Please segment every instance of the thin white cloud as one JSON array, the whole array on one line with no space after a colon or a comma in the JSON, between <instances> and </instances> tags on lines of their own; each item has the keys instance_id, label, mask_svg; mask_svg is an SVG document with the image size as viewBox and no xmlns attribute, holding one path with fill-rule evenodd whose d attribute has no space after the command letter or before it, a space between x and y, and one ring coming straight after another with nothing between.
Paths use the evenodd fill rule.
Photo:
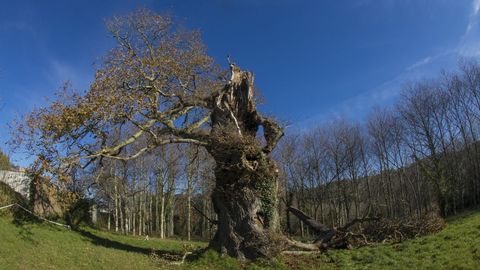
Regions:
<instances>
[{"instance_id":1,"label":"thin white cloud","mask_svg":"<svg viewBox=\"0 0 480 270\"><path fill-rule=\"evenodd\" d=\"M361 93L331 107L323 112L298 122L294 126L301 128L310 126L313 124L322 123L330 119L339 117L354 120L362 121L374 106L391 106L399 96L404 84L410 81L415 81L424 78L435 76L442 69L454 65L458 51L450 49L437 54L426 57L415 62L409 66L402 72L395 77Z\"/></svg>"},{"instance_id":2,"label":"thin white cloud","mask_svg":"<svg viewBox=\"0 0 480 270\"><path fill-rule=\"evenodd\" d=\"M473 3L473 14L476 15L479 13L480 9L480 0L474 0Z\"/></svg>"},{"instance_id":3,"label":"thin white cloud","mask_svg":"<svg viewBox=\"0 0 480 270\"><path fill-rule=\"evenodd\" d=\"M432 58L433 57L429 56L427 57L426 57L416 62L415 63L408 67L407 68L406 70L409 71L422 66L427 64L431 62Z\"/></svg>"},{"instance_id":4,"label":"thin white cloud","mask_svg":"<svg viewBox=\"0 0 480 270\"><path fill-rule=\"evenodd\" d=\"M464 57L476 57L480 56L480 30L479 23L480 4L480 0L472 0L472 9L464 35L462 36L456 49L458 55Z\"/></svg>"},{"instance_id":5,"label":"thin white cloud","mask_svg":"<svg viewBox=\"0 0 480 270\"><path fill-rule=\"evenodd\" d=\"M68 81L77 89L86 89L91 81L91 76L88 70L79 69L74 67L68 63L57 59L49 59L49 64L48 68L44 72L46 77L51 86L55 88L61 87L64 83Z\"/></svg>"},{"instance_id":6,"label":"thin white cloud","mask_svg":"<svg viewBox=\"0 0 480 270\"><path fill-rule=\"evenodd\" d=\"M476 24L477 24L478 20L477 16L480 11L480 0L473 0L472 5L472 11L470 15L469 20L464 36L468 35L472 30Z\"/></svg>"},{"instance_id":7,"label":"thin white cloud","mask_svg":"<svg viewBox=\"0 0 480 270\"><path fill-rule=\"evenodd\" d=\"M50 78L53 83L64 82L69 80L74 81L76 81L78 77L77 72L69 65L58 60L51 60L50 63Z\"/></svg>"},{"instance_id":8,"label":"thin white cloud","mask_svg":"<svg viewBox=\"0 0 480 270\"><path fill-rule=\"evenodd\" d=\"M298 122L293 125L297 128L303 128L320 123L328 122L331 119L340 118L344 118L352 120L362 120L374 106L381 104L390 104L398 95L405 78L405 72L396 77L368 90L332 106L323 112Z\"/></svg>"},{"instance_id":9,"label":"thin white cloud","mask_svg":"<svg viewBox=\"0 0 480 270\"><path fill-rule=\"evenodd\" d=\"M473 0L468 22L466 30L459 40L455 47L448 48L439 53L430 55L418 60L407 67L397 76L377 86L349 99L335 105L318 114L303 120L297 122L293 125L300 128L307 127L313 124L327 121L333 117L346 117L355 120L361 120L369 113L372 107L378 105L387 106L395 101L398 97L404 83L434 76L443 68L454 67L458 57L480 57L480 0ZM361 0L357 3L364 4L369 4L368 0Z\"/></svg>"},{"instance_id":10,"label":"thin white cloud","mask_svg":"<svg viewBox=\"0 0 480 270\"><path fill-rule=\"evenodd\" d=\"M458 55L462 57L479 57L480 55L480 43L472 43L463 44L459 49L458 51Z\"/></svg>"}]
</instances>

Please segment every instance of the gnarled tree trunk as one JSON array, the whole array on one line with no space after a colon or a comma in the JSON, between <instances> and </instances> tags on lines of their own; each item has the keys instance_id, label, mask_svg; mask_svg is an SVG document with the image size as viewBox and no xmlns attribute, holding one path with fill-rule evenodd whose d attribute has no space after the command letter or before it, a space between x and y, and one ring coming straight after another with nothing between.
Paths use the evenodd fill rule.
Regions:
<instances>
[{"instance_id":1,"label":"gnarled tree trunk","mask_svg":"<svg viewBox=\"0 0 480 270\"><path fill-rule=\"evenodd\" d=\"M210 243L210 247L222 253L241 259L252 259L272 255L272 245L271 237L277 226L277 175L278 171L275 163L268 155L283 134L282 130L274 121L264 118L257 112L254 98L253 77L251 73L242 71L232 64L231 68L232 74L231 80L215 98L212 116L212 139L208 150L216 162L215 174L216 184L212 194L214 209L218 216L218 228L215 236ZM261 124L263 128L266 142L266 146L261 146L256 138L256 134Z\"/></svg>"}]
</instances>

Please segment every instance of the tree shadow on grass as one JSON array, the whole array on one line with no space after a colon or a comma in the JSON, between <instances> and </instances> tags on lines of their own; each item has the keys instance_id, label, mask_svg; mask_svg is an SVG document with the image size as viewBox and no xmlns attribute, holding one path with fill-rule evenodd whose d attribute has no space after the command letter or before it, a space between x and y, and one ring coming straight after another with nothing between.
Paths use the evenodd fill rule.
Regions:
<instances>
[{"instance_id":1,"label":"tree shadow on grass","mask_svg":"<svg viewBox=\"0 0 480 270\"><path fill-rule=\"evenodd\" d=\"M170 261L178 260L182 258L183 254L182 252L169 251L163 250L159 250L152 248L147 248L135 246L128 244L123 243L99 236L92 233L88 231L81 229L74 230L81 235L89 239L92 244L109 248L125 251L138 253L154 257L158 257L167 260L172 260Z\"/></svg>"},{"instance_id":2,"label":"tree shadow on grass","mask_svg":"<svg viewBox=\"0 0 480 270\"><path fill-rule=\"evenodd\" d=\"M18 234L19 238L26 242L27 242L35 246L36 246L40 243L38 241L34 239L34 235L32 232L32 228L28 225L41 222L38 219L29 215L21 209L20 209L16 206L14 206L12 210L11 209L13 219L12 222L17 228L18 230Z\"/></svg>"},{"instance_id":3,"label":"tree shadow on grass","mask_svg":"<svg viewBox=\"0 0 480 270\"><path fill-rule=\"evenodd\" d=\"M30 227L24 226L20 224L14 223L17 227L19 229L18 233L18 237L22 240L31 244L34 246L36 246L40 243L38 241L34 239L34 235L32 232Z\"/></svg>"}]
</instances>

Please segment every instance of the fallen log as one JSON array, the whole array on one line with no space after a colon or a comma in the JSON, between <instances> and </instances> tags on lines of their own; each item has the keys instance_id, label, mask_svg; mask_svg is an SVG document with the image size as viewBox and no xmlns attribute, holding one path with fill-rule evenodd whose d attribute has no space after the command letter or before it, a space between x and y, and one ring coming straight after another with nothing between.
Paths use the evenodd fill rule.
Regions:
<instances>
[{"instance_id":1,"label":"fallen log","mask_svg":"<svg viewBox=\"0 0 480 270\"><path fill-rule=\"evenodd\" d=\"M300 210L296 208L292 207L289 207L288 210L303 222L315 232L317 233L321 233L325 232L329 230L329 228L323 224L310 217Z\"/></svg>"},{"instance_id":2,"label":"fallen log","mask_svg":"<svg viewBox=\"0 0 480 270\"><path fill-rule=\"evenodd\" d=\"M363 234L352 233L349 229L359 223L374 221L378 220L379 218L372 217L364 218L358 218L354 219L342 227L338 228L330 228L307 215L299 209L292 207L287 209L312 230L315 234L315 238L312 243L304 243L289 239L287 240L288 246L309 251L332 249L351 248L352 246L351 242L361 242L365 245L368 244L367 237Z\"/></svg>"},{"instance_id":3,"label":"fallen log","mask_svg":"<svg viewBox=\"0 0 480 270\"><path fill-rule=\"evenodd\" d=\"M375 242L400 242L407 239L440 231L445 225L444 219L435 212L430 212L422 215L418 215L394 219L381 219L378 217L370 217L356 218L341 227L335 228L330 228L307 215L299 209L290 206L287 210L293 214L314 232L315 237L311 243L304 243L288 239L286 242L288 246L297 249L308 251L331 249L337 249L357 247L368 245ZM362 223L366 223L361 226L355 226Z\"/></svg>"}]
</instances>

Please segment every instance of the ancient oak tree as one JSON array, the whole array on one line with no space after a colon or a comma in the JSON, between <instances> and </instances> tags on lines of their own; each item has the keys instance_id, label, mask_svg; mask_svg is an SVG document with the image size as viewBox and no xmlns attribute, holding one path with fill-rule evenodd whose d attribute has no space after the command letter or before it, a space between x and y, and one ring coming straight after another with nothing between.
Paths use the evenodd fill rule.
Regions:
<instances>
[{"instance_id":1,"label":"ancient oak tree","mask_svg":"<svg viewBox=\"0 0 480 270\"><path fill-rule=\"evenodd\" d=\"M216 162L216 185L212 195L214 209L218 216L218 229L210 244L210 248L240 259L251 259L270 255L272 248L271 234L276 230L277 219L276 208L277 167L269 154L283 134L282 128L273 120L262 116L257 110L253 74L242 70L230 62L230 72L222 71L207 54L198 32L181 29L167 17L158 15L145 10L141 10L124 17L114 18L107 23L107 27L117 43L102 60L89 89L83 93L67 90L63 91L49 107L33 111L18 126L14 143L22 145L38 157L37 167L46 174L68 182L70 169L81 167L101 166L105 159L129 160L133 159L162 145L174 143L189 143L204 146ZM262 125L265 140L258 140L257 133Z\"/></svg>"}]
</instances>

